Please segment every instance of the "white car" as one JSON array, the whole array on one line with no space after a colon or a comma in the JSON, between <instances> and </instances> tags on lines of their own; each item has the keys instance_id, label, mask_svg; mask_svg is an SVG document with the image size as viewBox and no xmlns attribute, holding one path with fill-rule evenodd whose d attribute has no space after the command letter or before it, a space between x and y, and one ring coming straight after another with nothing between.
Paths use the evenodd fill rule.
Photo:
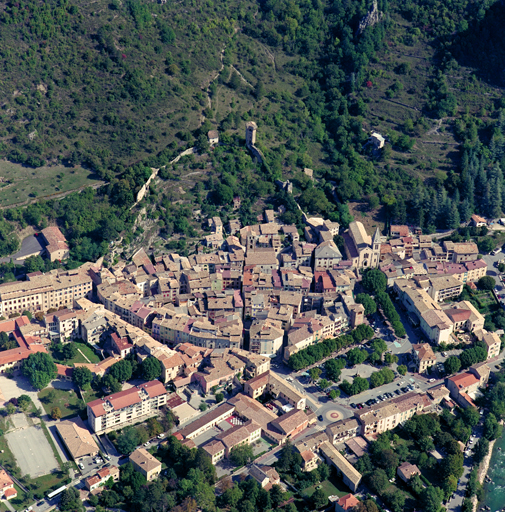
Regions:
<instances>
[{"instance_id":1,"label":"white car","mask_svg":"<svg viewBox=\"0 0 505 512\"><path fill-rule=\"evenodd\" d=\"M78 465L81 470L84 470L84 465L82 463L78 463L80 464Z\"/></svg>"},{"instance_id":2,"label":"white car","mask_svg":"<svg viewBox=\"0 0 505 512\"><path fill-rule=\"evenodd\" d=\"M143 446L146 447L150 446L150 442L146 442L146 444L145 442Z\"/></svg>"},{"instance_id":3,"label":"white car","mask_svg":"<svg viewBox=\"0 0 505 512\"><path fill-rule=\"evenodd\" d=\"M160 434L156 437L159 439L160 439L164 438L165 434L163 433Z\"/></svg>"}]
</instances>

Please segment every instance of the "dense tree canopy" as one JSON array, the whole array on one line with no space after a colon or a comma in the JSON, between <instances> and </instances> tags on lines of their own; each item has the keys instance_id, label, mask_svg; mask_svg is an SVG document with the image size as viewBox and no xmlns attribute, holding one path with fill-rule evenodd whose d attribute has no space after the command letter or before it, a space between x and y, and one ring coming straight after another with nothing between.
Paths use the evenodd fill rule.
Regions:
<instances>
[{"instance_id":1,"label":"dense tree canopy","mask_svg":"<svg viewBox=\"0 0 505 512\"><path fill-rule=\"evenodd\" d=\"M57 372L57 367L50 355L39 351L38 353L32 354L22 362L22 372L29 380L31 385L36 389L42 389L47 386L52 379L56 378Z\"/></svg>"}]
</instances>

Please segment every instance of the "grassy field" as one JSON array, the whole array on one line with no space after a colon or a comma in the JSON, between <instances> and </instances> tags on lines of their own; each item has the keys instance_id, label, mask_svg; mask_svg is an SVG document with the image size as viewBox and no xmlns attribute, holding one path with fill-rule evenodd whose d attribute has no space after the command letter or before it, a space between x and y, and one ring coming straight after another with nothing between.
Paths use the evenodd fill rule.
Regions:
<instances>
[{"instance_id":1,"label":"grassy field","mask_svg":"<svg viewBox=\"0 0 505 512\"><path fill-rule=\"evenodd\" d=\"M47 388L39 392L38 396L42 403L46 413L51 416L51 411L54 407L58 407L61 411L62 419L79 415L82 410L85 409L85 405L82 400L78 397L76 392L71 390L62 390L51 388Z\"/></svg>"},{"instance_id":2,"label":"grassy field","mask_svg":"<svg viewBox=\"0 0 505 512\"><path fill-rule=\"evenodd\" d=\"M333 476L328 480L326 480L320 484L317 484L308 488L304 492L303 490L303 495L310 498L317 488L321 487L325 493L327 497L331 495L336 495L340 497L344 496L349 493L349 491L342 481L337 479Z\"/></svg>"},{"instance_id":3,"label":"grassy field","mask_svg":"<svg viewBox=\"0 0 505 512\"><path fill-rule=\"evenodd\" d=\"M84 343L71 342L78 347L78 352L76 356L72 359L66 360L59 358L57 353L53 351L53 358L56 363L63 364L71 366L75 363L98 363L100 360L99 356L94 352L95 351Z\"/></svg>"},{"instance_id":4,"label":"grassy field","mask_svg":"<svg viewBox=\"0 0 505 512\"><path fill-rule=\"evenodd\" d=\"M35 169L3 160L0 160L0 176L5 182L0 184L0 206L7 206L23 202L36 197L41 198L77 189L82 186L95 184L99 182L90 171L78 166L72 168L61 166L46 166Z\"/></svg>"}]
</instances>

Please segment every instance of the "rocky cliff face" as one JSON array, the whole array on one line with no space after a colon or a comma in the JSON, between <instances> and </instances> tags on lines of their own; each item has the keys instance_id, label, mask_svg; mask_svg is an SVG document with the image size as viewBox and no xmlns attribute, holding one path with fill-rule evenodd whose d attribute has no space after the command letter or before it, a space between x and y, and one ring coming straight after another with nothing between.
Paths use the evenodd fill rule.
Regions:
<instances>
[{"instance_id":1,"label":"rocky cliff face","mask_svg":"<svg viewBox=\"0 0 505 512\"><path fill-rule=\"evenodd\" d=\"M380 22L383 17L383 13L378 10L377 0L373 0L373 5L371 9L367 14L367 15L363 17L359 24L357 31L357 35L360 35L367 27L372 26Z\"/></svg>"}]
</instances>

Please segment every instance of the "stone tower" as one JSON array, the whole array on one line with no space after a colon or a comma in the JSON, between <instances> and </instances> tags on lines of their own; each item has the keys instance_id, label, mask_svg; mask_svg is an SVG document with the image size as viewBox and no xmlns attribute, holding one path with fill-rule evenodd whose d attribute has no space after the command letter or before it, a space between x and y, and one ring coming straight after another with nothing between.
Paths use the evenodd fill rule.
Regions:
<instances>
[{"instance_id":1,"label":"stone tower","mask_svg":"<svg viewBox=\"0 0 505 512\"><path fill-rule=\"evenodd\" d=\"M250 121L246 123L246 146L251 147L249 146L254 146L256 141L256 136L257 126L255 122L251 121Z\"/></svg>"}]
</instances>

